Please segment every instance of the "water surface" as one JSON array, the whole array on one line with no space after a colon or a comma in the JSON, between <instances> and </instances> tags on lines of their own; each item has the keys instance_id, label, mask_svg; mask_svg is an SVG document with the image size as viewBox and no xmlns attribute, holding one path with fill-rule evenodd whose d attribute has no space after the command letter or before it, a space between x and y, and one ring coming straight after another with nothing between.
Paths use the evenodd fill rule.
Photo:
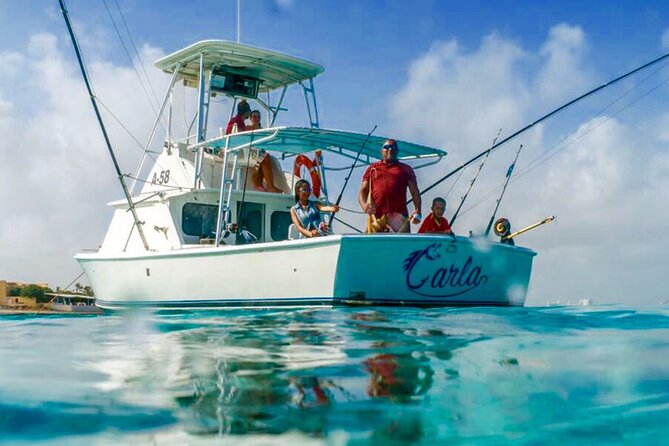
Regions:
<instances>
[{"instance_id":1,"label":"water surface","mask_svg":"<svg viewBox=\"0 0 669 446\"><path fill-rule=\"evenodd\" d=\"M479 308L457 309L376 308L118 314L97 317L27 316L0 316L0 444L298 444L504 444L663 444L669 433L669 308L634 309L617 307L552 307L548 308Z\"/></svg>"}]
</instances>

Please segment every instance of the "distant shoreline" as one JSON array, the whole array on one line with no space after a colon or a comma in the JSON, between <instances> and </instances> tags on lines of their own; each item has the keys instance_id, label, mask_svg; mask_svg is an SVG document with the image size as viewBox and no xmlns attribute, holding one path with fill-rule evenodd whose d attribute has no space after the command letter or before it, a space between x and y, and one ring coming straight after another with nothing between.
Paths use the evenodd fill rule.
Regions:
<instances>
[{"instance_id":1,"label":"distant shoreline","mask_svg":"<svg viewBox=\"0 0 669 446\"><path fill-rule=\"evenodd\" d=\"M98 315L98 313L84 313L65 311L61 311L50 309L33 309L35 308L27 309L18 309L4 306L0 306L0 315L41 315Z\"/></svg>"}]
</instances>

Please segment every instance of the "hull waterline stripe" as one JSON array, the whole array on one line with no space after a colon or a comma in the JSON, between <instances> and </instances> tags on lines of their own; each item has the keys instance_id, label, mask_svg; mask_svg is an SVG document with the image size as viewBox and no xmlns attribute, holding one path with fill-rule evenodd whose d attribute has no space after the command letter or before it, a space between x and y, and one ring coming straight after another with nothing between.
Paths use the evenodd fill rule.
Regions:
<instances>
[{"instance_id":1,"label":"hull waterline stripe","mask_svg":"<svg viewBox=\"0 0 669 446\"><path fill-rule=\"evenodd\" d=\"M111 301L97 300L96 305L102 308L111 310L136 308L184 310L189 309L209 309L224 308L228 309L243 308L300 307L363 306L408 306L413 307L484 306L498 306L502 307L513 306L523 306L523 301L516 304L506 301L459 301L437 300L413 300L377 299L318 298L299 298L295 299L237 299L194 301Z\"/></svg>"}]
</instances>

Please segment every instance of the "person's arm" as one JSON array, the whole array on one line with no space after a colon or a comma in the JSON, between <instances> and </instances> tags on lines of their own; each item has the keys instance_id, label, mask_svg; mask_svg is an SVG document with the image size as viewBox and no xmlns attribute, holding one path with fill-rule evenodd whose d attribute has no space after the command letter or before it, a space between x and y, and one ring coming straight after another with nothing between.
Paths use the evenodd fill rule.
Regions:
<instances>
[{"instance_id":1,"label":"person's arm","mask_svg":"<svg viewBox=\"0 0 669 446\"><path fill-rule=\"evenodd\" d=\"M310 231L304 228L300 220L297 216L295 209L291 208L290 210L292 223L294 224L298 231L299 232L306 237L310 238L313 237L313 231Z\"/></svg>"},{"instance_id":2,"label":"person's arm","mask_svg":"<svg viewBox=\"0 0 669 446\"><path fill-rule=\"evenodd\" d=\"M319 212L330 212L337 213L340 209L338 205L334 204L335 205L324 205L321 203L317 203L316 205Z\"/></svg>"},{"instance_id":3,"label":"person's arm","mask_svg":"<svg viewBox=\"0 0 669 446\"><path fill-rule=\"evenodd\" d=\"M361 186L358 197L359 204L361 208L364 212L368 214L372 214L376 211L373 203L367 203L367 199L369 190L369 184L367 180L362 180Z\"/></svg>"},{"instance_id":4,"label":"person's arm","mask_svg":"<svg viewBox=\"0 0 669 446\"><path fill-rule=\"evenodd\" d=\"M421 209L422 205L420 192L418 188L414 177L408 181L408 187L413 201L414 207L414 211L411 215L421 214Z\"/></svg>"}]
</instances>

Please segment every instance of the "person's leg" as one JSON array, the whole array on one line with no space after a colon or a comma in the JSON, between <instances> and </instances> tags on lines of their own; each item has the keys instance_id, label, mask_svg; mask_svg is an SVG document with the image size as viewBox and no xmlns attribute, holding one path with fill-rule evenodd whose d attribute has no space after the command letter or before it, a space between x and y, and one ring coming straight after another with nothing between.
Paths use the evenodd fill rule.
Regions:
<instances>
[{"instance_id":1,"label":"person's leg","mask_svg":"<svg viewBox=\"0 0 669 446\"><path fill-rule=\"evenodd\" d=\"M274 175L272 167L270 155L266 154L260 163L260 168L261 174L265 182L265 189L270 192L275 192L282 193L283 191L275 186L274 181Z\"/></svg>"},{"instance_id":2,"label":"person's leg","mask_svg":"<svg viewBox=\"0 0 669 446\"><path fill-rule=\"evenodd\" d=\"M262 170L258 164L249 169L251 169L250 173L251 177L251 183L254 189L258 191L267 191L263 185L263 175Z\"/></svg>"},{"instance_id":3,"label":"person's leg","mask_svg":"<svg viewBox=\"0 0 669 446\"><path fill-rule=\"evenodd\" d=\"M393 212L388 214L388 224L391 228L393 232L400 233L410 233L410 228L409 223L407 217L401 214L402 213L397 213Z\"/></svg>"}]
</instances>

